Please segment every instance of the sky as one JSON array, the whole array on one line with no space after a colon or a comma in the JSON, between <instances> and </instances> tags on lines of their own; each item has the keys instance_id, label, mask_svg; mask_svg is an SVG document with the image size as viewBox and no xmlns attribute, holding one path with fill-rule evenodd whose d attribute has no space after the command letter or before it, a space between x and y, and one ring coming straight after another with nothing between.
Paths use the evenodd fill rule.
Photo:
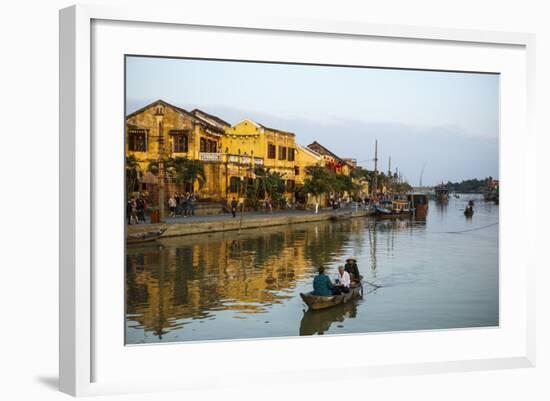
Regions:
<instances>
[{"instance_id":1,"label":"sky","mask_svg":"<svg viewBox=\"0 0 550 401\"><path fill-rule=\"evenodd\" d=\"M368 68L359 67L305 65L144 57L131 56L126 59L126 112L130 113L160 98L188 110L198 108L234 124L247 117L264 125L295 133L298 144L306 145L316 140L339 156L355 158L367 169L374 169L374 142L378 140L379 170L387 171L390 156L393 172L396 167L413 186L418 186L423 168L422 183L428 185L472 178L499 177L499 75L491 74Z\"/></svg>"}]
</instances>

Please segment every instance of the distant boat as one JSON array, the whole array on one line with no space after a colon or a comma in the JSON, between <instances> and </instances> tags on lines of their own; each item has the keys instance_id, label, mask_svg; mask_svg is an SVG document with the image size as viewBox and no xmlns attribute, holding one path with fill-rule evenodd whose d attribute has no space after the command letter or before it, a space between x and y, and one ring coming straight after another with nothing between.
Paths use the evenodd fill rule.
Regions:
<instances>
[{"instance_id":1,"label":"distant boat","mask_svg":"<svg viewBox=\"0 0 550 401\"><path fill-rule=\"evenodd\" d=\"M438 185L434 188L436 200L440 202L447 202L448 200L449 195L449 191L446 185L445 184L441 184L439 185Z\"/></svg>"},{"instance_id":2,"label":"distant boat","mask_svg":"<svg viewBox=\"0 0 550 401\"><path fill-rule=\"evenodd\" d=\"M474 209L471 207L469 207L464 210L464 215L467 217L472 217L474 213Z\"/></svg>"}]
</instances>

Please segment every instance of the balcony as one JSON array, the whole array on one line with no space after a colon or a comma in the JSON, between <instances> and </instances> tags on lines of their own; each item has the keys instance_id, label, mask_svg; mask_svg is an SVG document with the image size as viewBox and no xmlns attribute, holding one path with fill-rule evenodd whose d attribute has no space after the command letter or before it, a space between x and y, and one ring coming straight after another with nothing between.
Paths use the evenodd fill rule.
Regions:
<instances>
[{"instance_id":1,"label":"balcony","mask_svg":"<svg viewBox=\"0 0 550 401\"><path fill-rule=\"evenodd\" d=\"M236 164L249 166L254 165L254 167L260 167L264 165L264 159L262 158L244 155L227 154L219 153L199 152L199 160L205 162L219 163L220 162L227 162L232 164Z\"/></svg>"},{"instance_id":2,"label":"balcony","mask_svg":"<svg viewBox=\"0 0 550 401\"><path fill-rule=\"evenodd\" d=\"M200 152L199 155L199 160L205 162L221 162L223 161L221 153L214 153Z\"/></svg>"}]
</instances>

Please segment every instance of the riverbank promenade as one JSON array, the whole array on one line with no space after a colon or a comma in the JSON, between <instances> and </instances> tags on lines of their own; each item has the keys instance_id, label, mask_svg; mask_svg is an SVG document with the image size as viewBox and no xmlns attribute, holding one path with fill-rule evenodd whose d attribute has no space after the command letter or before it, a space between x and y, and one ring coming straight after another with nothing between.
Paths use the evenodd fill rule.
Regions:
<instances>
[{"instance_id":1,"label":"riverbank promenade","mask_svg":"<svg viewBox=\"0 0 550 401\"><path fill-rule=\"evenodd\" d=\"M135 224L127 226L127 233L130 234L150 231L165 230L163 237L168 237L207 233L247 229L271 226L286 225L326 220L368 216L369 212L363 208L357 208L351 206L335 210L329 209L323 209L316 213L311 210L288 210L268 212L251 212L237 213L235 219L230 213L184 217L166 218L164 223L150 224Z\"/></svg>"}]
</instances>

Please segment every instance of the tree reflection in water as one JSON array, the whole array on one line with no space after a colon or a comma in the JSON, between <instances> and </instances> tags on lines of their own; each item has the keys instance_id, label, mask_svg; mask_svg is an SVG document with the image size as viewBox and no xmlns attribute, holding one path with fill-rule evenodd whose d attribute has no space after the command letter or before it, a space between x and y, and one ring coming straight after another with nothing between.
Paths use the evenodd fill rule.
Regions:
<instances>
[{"instance_id":1,"label":"tree reflection in water","mask_svg":"<svg viewBox=\"0 0 550 401\"><path fill-rule=\"evenodd\" d=\"M165 339L167 333L176 332L184 338L188 330L195 330L196 324L218 319L222 316L244 320L265 313L267 317L258 319L275 323L271 313L276 305L284 305L297 296L298 292L310 290L312 280L319 266L334 268L349 256L361 257L362 252L368 253L359 268L371 272L371 278L376 277L378 251L393 253L393 233L409 228L411 221L388 221L379 223L364 218L336 222L323 222L248 230L241 233L230 232L161 239L156 242L126 247L126 293L128 330L142 330L147 338ZM357 309L351 304L313 313L306 312L300 326L300 333L324 333L333 322L355 317Z\"/></svg>"}]
</instances>

